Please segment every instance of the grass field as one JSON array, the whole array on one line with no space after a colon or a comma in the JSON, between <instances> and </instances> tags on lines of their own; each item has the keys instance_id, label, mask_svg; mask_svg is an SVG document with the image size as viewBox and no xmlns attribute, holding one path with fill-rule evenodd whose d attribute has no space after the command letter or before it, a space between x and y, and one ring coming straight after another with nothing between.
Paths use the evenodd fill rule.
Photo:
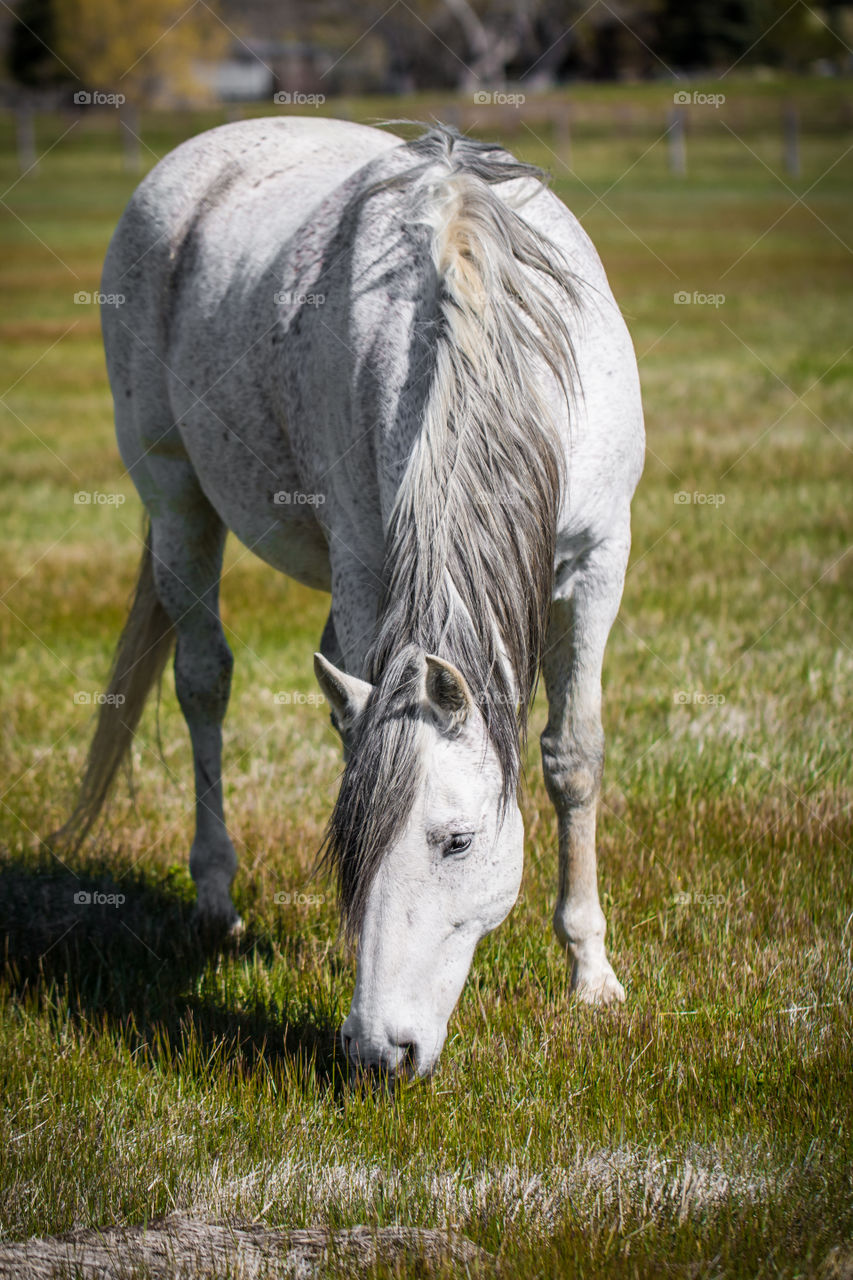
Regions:
<instances>
[{"instance_id":1,"label":"grass field","mask_svg":"<svg viewBox=\"0 0 853 1280\"><path fill-rule=\"evenodd\" d=\"M224 617L237 664L226 736L226 805L241 864L234 890L247 929L239 944L212 955L192 939L190 916L191 758L170 675L146 716L134 755L135 800L123 783L99 833L75 862L57 861L38 842L66 816L138 560L141 511L116 452L96 307L73 299L96 289L107 240L136 179L123 172L113 124L46 119L39 126L40 169L19 182L7 125L1 137L3 340L0 363L4 452L0 600L3 693L0 921L5 941L0 1017L0 1234L8 1239L147 1220L178 1208L236 1223L453 1226L499 1257L509 1276L841 1276L853 1233L851 1089L850 629L853 139L838 126L804 133L800 178L780 173L780 140L770 125L734 130L723 113L688 140L689 176L670 176L661 129L575 132L569 170L551 133L521 124L510 143L521 156L544 164L598 246L640 355L649 442L647 469L635 502L633 557L604 672L608 755L598 850L613 965L629 991L622 1010L600 1013L575 1004L550 924L556 880L556 827L537 760L544 705L536 703L523 803L528 844L522 895L510 919L479 948L435 1079L386 1099L347 1085L335 1059L335 1034L350 999L355 965L337 940L334 896L310 875L341 763L325 710L312 704L312 661L328 601L277 576L232 542L223 583ZM159 156L198 124L154 117L143 122L145 143ZM75 893L122 894L121 905L80 905ZM79 491L122 496L126 501L74 503ZM844 94L818 86L837 116ZM386 104L365 104L362 119L389 113Z\"/></svg>"}]
</instances>

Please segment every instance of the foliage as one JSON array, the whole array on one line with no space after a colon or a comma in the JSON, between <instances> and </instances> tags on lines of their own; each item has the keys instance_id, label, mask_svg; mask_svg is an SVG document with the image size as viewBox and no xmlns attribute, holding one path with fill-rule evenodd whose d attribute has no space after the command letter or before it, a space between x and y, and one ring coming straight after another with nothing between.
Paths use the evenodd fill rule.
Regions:
<instances>
[{"instance_id":1,"label":"foliage","mask_svg":"<svg viewBox=\"0 0 853 1280\"><path fill-rule=\"evenodd\" d=\"M54 76L59 68L74 74L84 88L105 93L120 93L129 101L195 106L209 99L210 90L196 72L199 63L213 61L227 50L230 37L210 7L198 4L190 7L176 0L40 0L28 0L14 28L11 71L20 79L40 77L45 62ZM36 50L24 24L30 16L36 21ZM54 58L36 56L40 41L56 52Z\"/></svg>"}]
</instances>

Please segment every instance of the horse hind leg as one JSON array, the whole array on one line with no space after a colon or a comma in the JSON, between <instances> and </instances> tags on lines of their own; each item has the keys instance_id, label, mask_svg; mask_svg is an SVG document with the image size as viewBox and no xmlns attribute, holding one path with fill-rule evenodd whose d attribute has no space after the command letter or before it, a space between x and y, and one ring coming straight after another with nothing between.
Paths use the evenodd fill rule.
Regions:
<instances>
[{"instance_id":1,"label":"horse hind leg","mask_svg":"<svg viewBox=\"0 0 853 1280\"><path fill-rule=\"evenodd\" d=\"M229 892L238 861L224 822L221 768L223 723L229 699L233 657L226 640L219 613L219 583L227 529L202 492L189 463L170 460L169 501L154 504L159 513L152 516L152 549L156 591L176 631L175 678L177 696L191 736L195 779L195 832L190 854L190 870L197 889L197 920L203 927L225 932L239 929L240 922ZM176 467L180 470L180 494L175 493Z\"/></svg>"}]
</instances>

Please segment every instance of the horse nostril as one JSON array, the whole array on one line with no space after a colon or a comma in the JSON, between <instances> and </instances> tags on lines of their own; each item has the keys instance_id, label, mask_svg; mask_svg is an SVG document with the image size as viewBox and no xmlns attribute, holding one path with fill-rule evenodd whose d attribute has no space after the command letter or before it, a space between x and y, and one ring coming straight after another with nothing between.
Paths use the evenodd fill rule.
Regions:
<instances>
[{"instance_id":1,"label":"horse nostril","mask_svg":"<svg viewBox=\"0 0 853 1280\"><path fill-rule=\"evenodd\" d=\"M412 1079L418 1076L420 1044L408 1028L371 1034L363 1034L344 1024L340 1031L340 1042L350 1073L350 1078L377 1083L390 1084L396 1079Z\"/></svg>"},{"instance_id":2,"label":"horse nostril","mask_svg":"<svg viewBox=\"0 0 853 1280\"><path fill-rule=\"evenodd\" d=\"M416 1075L417 1061L417 1043L413 1041L397 1041L396 1046L400 1055L395 1066L395 1071L400 1074L404 1073L410 1076Z\"/></svg>"}]
</instances>

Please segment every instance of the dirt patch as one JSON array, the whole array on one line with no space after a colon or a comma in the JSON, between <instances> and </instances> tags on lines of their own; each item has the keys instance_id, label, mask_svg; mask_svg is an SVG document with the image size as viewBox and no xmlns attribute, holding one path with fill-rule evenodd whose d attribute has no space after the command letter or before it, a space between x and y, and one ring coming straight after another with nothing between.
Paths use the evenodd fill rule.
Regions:
<instances>
[{"instance_id":1,"label":"dirt patch","mask_svg":"<svg viewBox=\"0 0 853 1280\"><path fill-rule=\"evenodd\" d=\"M397 1227L373 1228L365 1226L333 1231L322 1228L282 1230L208 1222L178 1213L141 1227L81 1231L58 1237L35 1238L21 1242L0 1244L0 1276L5 1280L59 1280L70 1276L78 1280L192 1280L209 1277L213 1280L279 1280L309 1280L326 1274L360 1275L377 1262L423 1266L425 1275L446 1266L458 1275L483 1276L496 1274L495 1258L465 1237L431 1229Z\"/></svg>"},{"instance_id":2,"label":"dirt patch","mask_svg":"<svg viewBox=\"0 0 853 1280\"><path fill-rule=\"evenodd\" d=\"M818 1274L820 1280L853 1280L853 1243L835 1247L825 1259Z\"/></svg>"}]
</instances>

